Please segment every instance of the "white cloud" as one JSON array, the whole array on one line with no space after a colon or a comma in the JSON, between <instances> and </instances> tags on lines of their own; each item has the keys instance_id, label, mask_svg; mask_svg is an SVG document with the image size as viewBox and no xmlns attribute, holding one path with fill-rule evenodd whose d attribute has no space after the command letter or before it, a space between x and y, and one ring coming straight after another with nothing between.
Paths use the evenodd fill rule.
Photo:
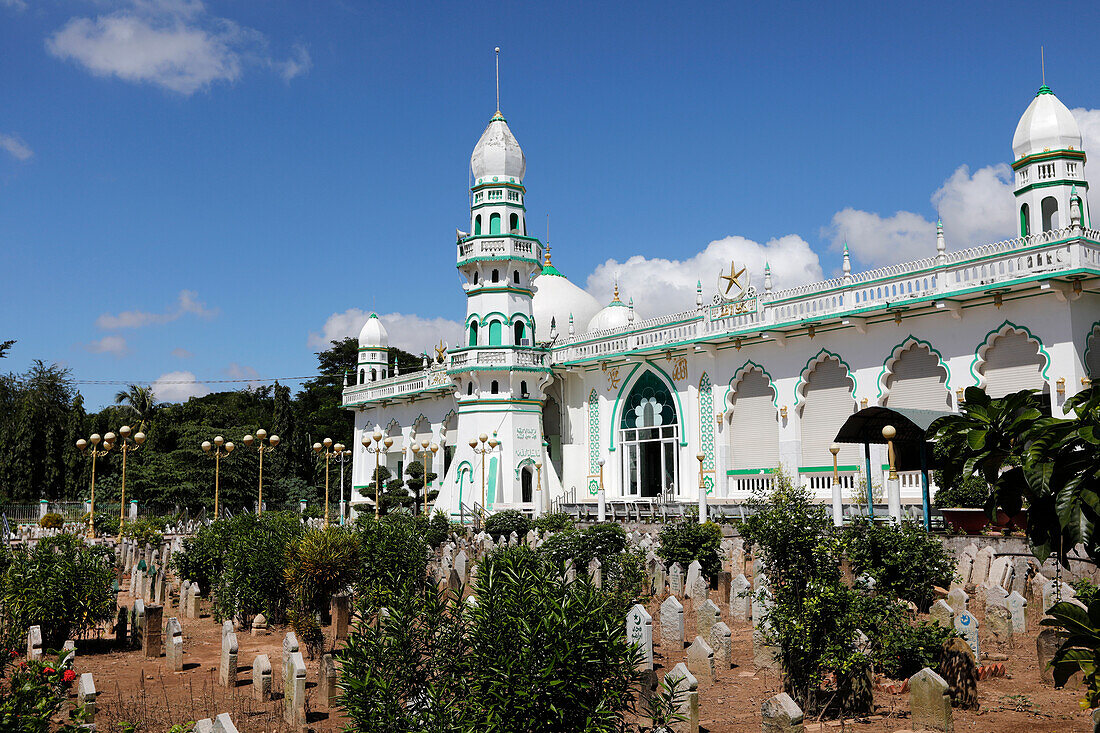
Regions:
<instances>
[{"instance_id":1,"label":"white cloud","mask_svg":"<svg viewBox=\"0 0 1100 733\"><path fill-rule=\"evenodd\" d=\"M250 366L243 366L233 361L225 370L225 374L231 379L244 380L248 380L247 388L254 389L262 385L264 383L257 380L259 373L256 369Z\"/></svg>"},{"instance_id":2,"label":"white cloud","mask_svg":"<svg viewBox=\"0 0 1100 733\"><path fill-rule=\"evenodd\" d=\"M305 46L301 44L295 44L292 50L292 55L284 61L273 61L272 64L279 72L285 81L289 81L296 77L307 73L312 67L312 60Z\"/></svg>"},{"instance_id":3,"label":"white cloud","mask_svg":"<svg viewBox=\"0 0 1100 733\"><path fill-rule=\"evenodd\" d=\"M154 381L151 387L158 401L167 402L183 402L191 397L207 395L211 391L208 386L196 380L195 375L188 371L174 371L163 374Z\"/></svg>"},{"instance_id":4,"label":"white cloud","mask_svg":"<svg viewBox=\"0 0 1100 733\"><path fill-rule=\"evenodd\" d=\"M1075 108L1071 110L1079 126L1082 136L1082 148L1086 153L1090 153L1095 156L1100 156L1100 109ZM1088 207L1090 212L1100 212L1100 185L1095 192L1091 189L1088 194ZM1094 162L1091 169L1096 170L1097 166ZM1086 174L1088 170L1088 163L1086 163Z\"/></svg>"},{"instance_id":5,"label":"white cloud","mask_svg":"<svg viewBox=\"0 0 1100 733\"><path fill-rule=\"evenodd\" d=\"M75 61L97 76L115 76L128 82L149 83L187 96L216 82L233 82L239 79L245 66L252 63L276 67L287 80L309 69L309 56L303 47L296 47L290 60L278 61L270 57L264 35L227 19L210 15L200 0L129 0L114 12L94 18L74 17L46 40L46 48L56 57Z\"/></svg>"},{"instance_id":6,"label":"white cloud","mask_svg":"<svg viewBox=\"0 0 1100 733\"><path fill-rule=\"evenodd\" d=\"M100 339L89 343L84 346L86 350L92 353L104 353L113 355L116 357L122 357L128 353L128 348L126 340L122 336L114 335L107 335Z\"/></svg>"},{"instance_id":7,"label":"white cloud","mask_svg":"<svg viewBox=\"0 0 1100 733\"><path fill-rule=\"evenodd\" d=\"M736 235L713 241L701 252L686 260L674 260L634 256L621 263L612 259L597 266L587 279L586 288L603 304L610 302L615 282L619 283L621 297L625 300L633 296L637 318L645 318L689 309L695 306L697 281L702 281L704 301L708 303L717 290L719 272L729 268L732 259L739 267L746 266L757 289L763 291L763 274L766 261L771 265L774 287L778 289L820 280L822 272L819 260L806 241L795 235L788 235L762 244Z\"/></svg>"},{"instance_id":8,"label":"white cloud","mask_svg":"<svg viewBox=\"0 0 1100 733\"><path fill-rule=\"evenodd\" d=\"M23 161L27 160L35 154L31 149L19 136L0 133L0 148L6 151L18 160Z\"/></svg>"},{"instance_id":9,"label":"white cloud","mask_svg":"<svg viewBox=\"0 0 1100 733\"><path fill-rule=\"evenodd\" d=\"M28 6L26 0L0 0L0 5L20 11L25 10Z\"/></svg>"},{"instance_id":10,"label":"white cloud","mask_svg":"<svg viewBox=\"0 0 1100 733\"><path fill-rule=\"evenodd\" d=\"M170 352L173 357L181 359L188 359L194 356L193 352L181 347L177 347Z\"/></svg>"},{"instance_id":11,"label":"white cloud","mask_svg":"<svg viewBox=\"0 0 1100 733\"><path fill-rule=\"evenodd\" d=\"M175 306L163 313L155 313L143 311L125 311L116 315L107 313L100 315L96 321L96 326L101 329L113 329L136 328L152 325L162 325L176 320L186 314L191 314L207 319L214 317L218 313L217 309L210 309L202 302L197 300L197 293L189 290L182 290L179 294Z\"/></svg>"},{"instance_id":12,"label":"white cloud","mask_svg":"<svg viewBox=\"0 0 1100 733\"><path fill-rule=\"evenodd\" d=\"M1014 205L1011 168L1004 163L985 167L971 173L968 166L962 165L933 193L930 200L943 222L947 249L953 250L1015 236ZM936 223L914 212L900 211L888 217L848 207L835 214L829 226L822 228L822 236L831 240L834 249L840 249L847 241L853 258L862 265L874 266L935 255Z\"/></svg>"},{"instance_id":13,"label":"white cloud","mask_svg":"<svg viewBox=\"0 0 1100 733\"><path fill-rule=\"evenodd\" d=\"M378 314L388 333L390 345L414 353L421 353L428 349L433 349L441 341L452 346L460 345L463 328L462 323L442 318L426 318L413 314L395 313ZM334 313L326 320L321 332L310 332L307 342L311 348L328 349L331 341L349 337L357 337L370 312L352 308L340 313Z\"/></svg>"}]
</instances>

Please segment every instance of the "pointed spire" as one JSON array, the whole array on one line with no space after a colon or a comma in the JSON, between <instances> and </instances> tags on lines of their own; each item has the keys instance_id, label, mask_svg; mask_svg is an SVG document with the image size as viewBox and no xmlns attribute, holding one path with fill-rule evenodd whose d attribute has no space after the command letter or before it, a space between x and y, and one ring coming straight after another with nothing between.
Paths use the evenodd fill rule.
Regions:
<instances>
[{"instance_id":1,"label":"pointed spire","mask_svg":"<svg viewBox=\"0 0 1100 733\"><path fill-rule=\"evenodd\" d=\"M843 281L845 285L850 284L852 280L851 273L851 261L847 241L844 244L842 269L843 273Z\"/></svg>"},{"instance_id":2,"label":"pointed spire","mask_svg":"<svg viewBox=\"0 0 1100 733\"><path fill-rule=\"evenodd\" d=\"M551 339L556 338L557 333L556 330L557 326L556 325L556 317L552 316L550 324L550 333Z\"/></svg>"},{"instance_id":3,"label":"pointed spire","mask_svg":"<svg viewBox=\"0 0 1100 733\"><path fill-rule=\"evenodd\" d=\"M569 337L573 337L575 332L574 321L574 317L571 311L569 315L568 333Z\"/></svg>"},{"instance_id":4,"label":"pointed spire","mask_svg":"<svg viewBox=\"0 0 1100 733\"><path fill-rule=\"evenodd\" d=\"M1082 223L1082 211L1079 197L1078 197L1075 185L1072 185L1070 195L1070 223L1071 227L1080 227Z\"/></svg>"},{"instance_id":5,"label":"pointed spire","mask_svg":"<svg viewBox=\"0 0 1100 733\"><path fill-rule=\"evenodd\" d=\"M496 78L496 115L501 116L500 108L499 75L499 61L500 47L495 47L495 56Z\"/></svg>"},{"instance_id":6,"label":"pointed spire","mask_svg":"<svg viewBox=\"0 0 1100 733\"><path fill-rule=\"evenodd\" d=\"M772 290L772 278L770 264L766 261L765 265L765 269L764 284L765 293L770 293Z\"/></svg>"},{"instance_id":7,"label":"pointed spire","mask_svg":"<svg viewBox=\"0 0 1100 733\"><path fill-rule=\"evenodd\" d=\"M618 281L616 281L614 287L614 291L613 298L612 302L620 302Z\"/></svg>"},{"instance_id":8,"label":"pointed spire","mask_svg":"<svg viewBox=\"0 0 1100 733\"><path fill-rule=\"evenodd\" d=\"M548 240L545 247L544 258L544 266L552 266L551 257L551 247Z\"/></svg>"},{"instance_id":9,"label":"pointed spire","mask_svg":"<svg viewBox=\"0 0 1100 733\"><path fill-rule=\"evenodd\" d=\"M628 322L633 322L635 318L634 307L634 302L632 296L629 300L629 307Z\"/></svg>"},{"instance_id":10,"label":"pointed spire","mask_svg":"<svg viewBox=\"0 0 1100 733\"><path fill-rule=\"evenodd\" d=\"M946 259L946 248L942 219L937 219L937 238L936 245L937 253L936 258L937 264L942 264Z\"/></svg>"},{"instance_id":11,"label":"pointed spire","mask_svg":"<svg viewBox=\"0 0 1100 733\"><path fill-rule=\"evenodd\" d=\"M702 287L701 280L697 280L697 286L696 303L697 309L701 309L703 305L702 291Z\"/></svg>"}]
</instances>

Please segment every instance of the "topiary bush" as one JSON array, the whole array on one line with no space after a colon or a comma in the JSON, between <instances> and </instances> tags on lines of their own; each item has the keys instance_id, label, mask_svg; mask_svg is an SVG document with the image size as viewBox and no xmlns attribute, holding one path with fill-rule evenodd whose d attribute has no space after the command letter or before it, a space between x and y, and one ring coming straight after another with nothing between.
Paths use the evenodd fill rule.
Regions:
<instances>
[{"instance_id":1,"label":"topiary bush","mask_svg":"<svg viewBox=\"0 0 1100 733\"><path fill-rule=\"evenodd\" d=\"M530 519L519 510L511 509L495 513L489 516L485 523L485 531L497 541L501 537L507 538L513 530L521 540L531 528Z\"/></svg>"},{"instance_id":2,"label":"topiary bush","mask_svg":"<svg viewBox=\"0 0 1100 733\"><path fill-rule=\"evenodd\" d=\"M448 518L444 512L437 510L427 523L425 534L425 539L433 548L437 548L447 540L450 532L450 526Z\"/></svg>"},{"instance_id":3,"label":"topiary bush","mask_svg":"<svg viewBox=\"0 0 1100 733\"><path fill-rule=\"evenodd\" d=\"M686 570L689 564L696 560L700 562L704 576L710 578L721 572L721 544L722 534L720 526L710 521L703 524L691 520L665 524L659 535L660 546L656 553L662 558L668 567L677 562Z\"/></svg>"},{"instance_id":4,"label":"topiary bush","mask_svg":"<svg viewBox=\"0 0 1100 733\"><path fill-rule=\"evenodd\" d=\"M533 521L532 526L537 530L543 533L552 532L557 532L574 529L574 522L568 513L562 512L555 512L544 514Z\"/></svg>"},{"instance_id":5,"label":"topiary bush","mask_svg":"<svg viewBox=\"0 0 1100 733\"><path fill-rule=\"evenodd\" d=\"M913 523L876 523L866 518L858 518L844 531L844 543L852 569L858 574L866 573L876 580L876 591L914 602L922 612L926 612L934 601L933 586L949 587L954 573L954 553L946 548L944 544Z\"/></svg>"},{"instance_id":6,"label":"topiary bush","mask_svg":"<svg viewBox=\"0 0 1100 733\"><path fill-rule=\"evenodd\" d=\"M64 525L64 518L60 513L50 512L41 517L38 522L38 525L43 528L54 529L61 529Z\"/></svg>"}]
</instances>

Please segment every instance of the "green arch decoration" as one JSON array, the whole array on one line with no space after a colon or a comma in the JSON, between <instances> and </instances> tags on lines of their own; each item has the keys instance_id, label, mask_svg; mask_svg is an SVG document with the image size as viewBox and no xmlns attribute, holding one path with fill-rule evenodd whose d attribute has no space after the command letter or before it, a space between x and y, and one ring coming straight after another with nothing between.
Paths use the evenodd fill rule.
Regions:
<instances>
[{"instance_id":1,"label":"green arch decoration","mask_svg":"<svg viewBox=\"0 0 1100 733\"><path fill-rule=\"evenodd\" d=\"M1041 375L1044 381L1049 381L1048 373L1051 362L1051 358L1040 338L1032 333L1027 327L1018 325L1006 319L996 328L988 332L975 351L974 358L970 366L970 372L974 380L974 384L984 389L985 378L976 371L979 362L984 362L986 353L996 338L1001 335L1005 335L1007 329L1025 333L1028 339L1036 342L1040 353L1044 356L1045 362Z\"/></svg>"},{"instance_id":2,"label":"green arch decoration","mask_svg":"<svg viewBox=\"0 0 1100 733\"><path fill-rule=\"evenodd\" d=\"M884 393L886 380L892 372L892 366L902 355L906 351L914 345L926 347L929 351L937 357L940 366L944 368L947 374L945 386L950 396L951 390L951 380L952 376L950 368L943 358L942 354L927 341L910 334L903 341L892 347L887 358L883 363L882 369L876 381L878 392L876 396L876 404L880 404Z\"/></svg>"},{"instance_id":3,"label":"green arch decoration","mask_svg":"<svg viewBox=\"0 0 1100 733\"><path fill-rule=\"evenodd\" d=\"M633 388L632 378L641 366L645 364L662 376L676 402L678 416L686 416L675 382L667 373L653 362L647 359L636 364L621 383L613 408L609 427L608 444L608 450L612 452L616 450L614 440L615 432L617 427L619 412L619 406L624 393L629 394L628 384ZM687 447L687 423L681 419L677 419L681 429L681 447Z\"/></svg>"},{"instance_id":4,"label":"green arch decoration","mask_svg":"<svg viewBox=\"0 0 1100 733\"><path fill-rule=\"evenodd\" d=\"M728 415L731 403L731 394L736 391L735 385L739 383L749 371L758 370L768 379L773 391L773 404L778 410L778 389L774 379L770 373L761 365L751 360L747 360L742 366L735 370L728 384L727 389L723 397L723 412L724 418Z\"/></svg>"},{"instance_id":5,"label":"green arch decoration","mask_svg":"<svg viewBox=\"0 0 1100 733\"><path fill-rule=\"evenodd\" d=\"M819 352L809 359L801 371L795 391L796 398L794 408L800 407L805 395L805 389L808 383L808 376L815 365L829 358L833 358L839 361L845 368L853 384L852 396L854 401L858 392L858 384L857 379L851 367L844 359L834 352L822 348Z\"/></svg>"}]
</instances>

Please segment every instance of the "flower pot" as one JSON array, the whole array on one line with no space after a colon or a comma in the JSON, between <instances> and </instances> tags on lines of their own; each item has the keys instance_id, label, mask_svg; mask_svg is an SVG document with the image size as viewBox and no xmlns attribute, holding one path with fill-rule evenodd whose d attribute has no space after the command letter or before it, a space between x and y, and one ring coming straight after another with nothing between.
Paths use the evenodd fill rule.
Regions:
<instances>
[{"instance_id":1,"label":"flower pot","mask_svg":"<svg viewBox=\"0 0 1100 733\"><path fill-rule=\"evenodd\" d=\"M955 507L957 508L944 508L940 510L946 523L966 534L979 534L990 521L984 509Z\"/></svg>"}]
</instances>

